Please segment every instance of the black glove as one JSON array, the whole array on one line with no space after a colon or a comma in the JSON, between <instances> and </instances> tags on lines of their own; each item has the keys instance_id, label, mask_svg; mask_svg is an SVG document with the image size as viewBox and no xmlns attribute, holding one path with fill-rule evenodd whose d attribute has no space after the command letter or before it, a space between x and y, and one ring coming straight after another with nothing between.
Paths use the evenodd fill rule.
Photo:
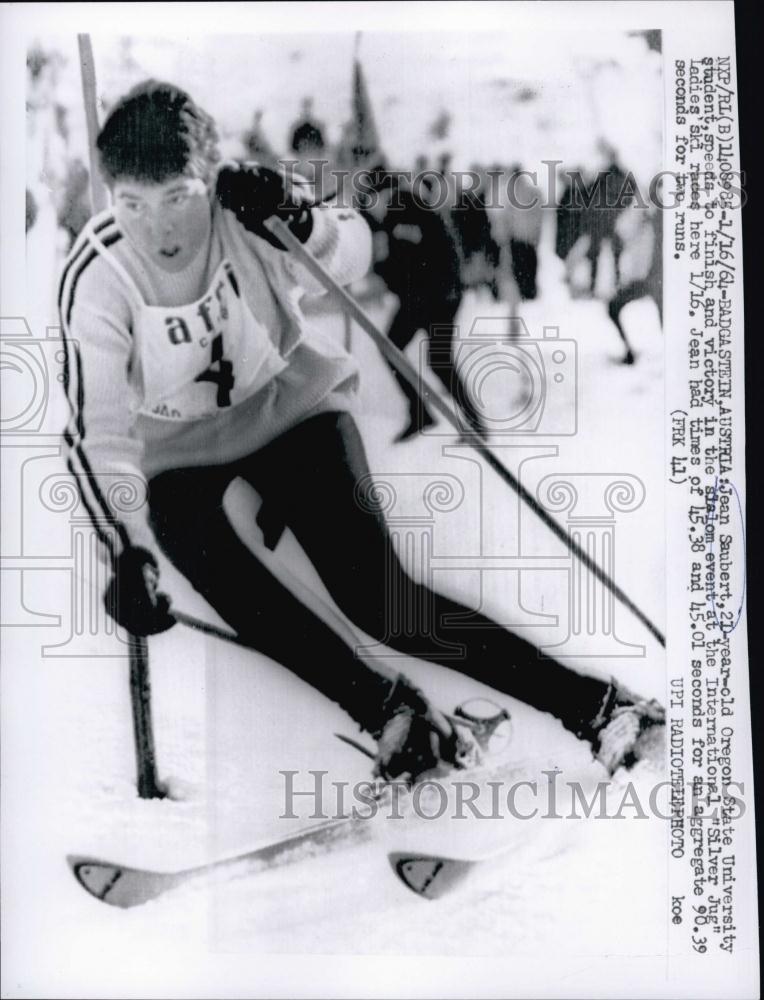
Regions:
<instances>
[{"instance_id":1,"label":"black glove","mask_svg":"<svg viewBox=\"0 0 764 1000\"><path fill-rule=\"evenodd\" d=\"M306 193L275 170L252 163L227 164L217 173L216 196L222 207L231 210L246 229L264 239L279 250L286 250L284 246L263 224L266 219L275 216L284 220L298 239L305 244L313 229L312 203Z\"/></svg>"},{"instance_id":2,"label":"black glove","mask_svg":"<svg viewBox=\"0 0 764 1000\"><path fill-rule=\"evenodd\" d=\"M158 591L159 572L156 560L147 549L130 547L125 549L115 560L113 576L104 594L104 603L108 614L134 636L147 636L166 631L177 622L170 612L170 601L166 594Z\"/></svg>"}]
</instances>

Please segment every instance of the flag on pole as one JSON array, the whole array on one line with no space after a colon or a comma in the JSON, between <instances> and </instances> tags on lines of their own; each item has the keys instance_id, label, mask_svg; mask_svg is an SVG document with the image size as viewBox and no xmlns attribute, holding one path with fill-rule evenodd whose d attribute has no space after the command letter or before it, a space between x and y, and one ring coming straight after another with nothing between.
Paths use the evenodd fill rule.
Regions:
<instances>
[{"instance_id":1,"label":"flag on pole","mask_svg":"<svg viewBox=\"0 0 764 1000\"><path fill-rule=\"evenodd\" d=\"M365 76L358 52L360 32L356 38L353 72L352 107L350 120L346 123L340 143L340 157L343 163L354 166L369 166L384 159Z\"/></svg>"}]
</instances>

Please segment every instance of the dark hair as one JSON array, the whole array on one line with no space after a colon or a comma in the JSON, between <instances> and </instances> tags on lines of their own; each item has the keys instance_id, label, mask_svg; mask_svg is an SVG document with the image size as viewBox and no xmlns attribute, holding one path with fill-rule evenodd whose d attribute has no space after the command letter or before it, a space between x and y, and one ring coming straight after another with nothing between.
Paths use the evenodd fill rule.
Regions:
<instances>
[{"instance_id":1,"label":"dark hair","mask_svg":"<svg viewBox=\"0 0 764 1000\"><path fill-rule=\"evenodd\" d=\"M97 145L101 170L109 184L123 177L145 182L161 183L174 176L191 174L207 180L213 165L221 158L217 146L218 137L213 119L197 105L186 92L171 84L148 80L136 86L116 104L108 116L98 136Z\"/></svg>"}]
</instances>

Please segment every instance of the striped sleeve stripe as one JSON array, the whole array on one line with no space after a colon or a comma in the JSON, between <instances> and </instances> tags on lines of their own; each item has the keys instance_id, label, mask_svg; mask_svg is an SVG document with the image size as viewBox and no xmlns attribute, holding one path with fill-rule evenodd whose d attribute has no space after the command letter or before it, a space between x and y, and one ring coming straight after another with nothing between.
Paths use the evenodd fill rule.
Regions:
<instances>
[{"instance_id":1,"label":"striped sleeve stripe","mask_svg":"<svg viewBox=\"0 0 764 1000\"><path fill-rule=\"evenodd\" d=\"M58 307L62 325L62 331L66 345L67 324L64 323L64 311L63 306L66 289L71 288L71 278L77 267L88 254L95 252L89 241L88 230L87 228L76 241L63 270L59 284L58 297ZM69 352L67 349L64 353L64 385L72 414L72 420L76 419L74 406L69 393L70 376L69 363ZM111 216L94 227L93 232L100 235L111 227L115 227L115 219ZM70 308L66 311L70 314Z\"/></svg>"},{"instance_id":2,"label":"striped sleeve stripe","mask_svg":"<svg viewBox=\"0 0 764 1000\"><path fill-rule=\"evenodd\" d=\"M84 413L85 402L81 355L78 344L71 339L69 325L78 281L88 266L99 255L83 233L83 240L73 251L62 275L59 291L59 305L65 349L64 373L64 386L71 414L63 436L70 449L69 469L78 482L83 503L100 539L114 558L115 552L113 536L103 528L104 522L116 528L120 541L124 547L130 543L125 527L113 514L100 488L84 449L85 430ZM105 247L112 245L122 238L114 223L114 219L110 217L97 225L93 231L100 236ZM75 374L73 380L70 356L74 361ZM76 380L76 394L73 384ZM91 496L86 496L89 489Z\"/></svg>"},{"instance_id":3,"label":"striped sleeve stripe","mask_svg":"<svg viewBox=\"0 0 764 1000\"><path fill-rule=\"evenodd\" d=\"M108 532L104 531L100 521L96 515L85 491L82 487L82 473L77 472L71 454L66 463L68 470L77 483L79 487L80 498L101 542L103 543L112 559L115 559L117 555L112 537Z\"/></svg>"},{"instance_id":4,"label":"striped sleeve stripe","mask_svg":"<svg viewBox=\"0 0 764 1000\"><path fill-rule=\"evenodd\" d=\"M93 248L89 238L91 231L99 236L111 227L116 228L115 216L110 215L92 228L86 227L74 243L64 267L59 284L58 304L60 310L63 298L63 294L67 279L73 268L82 258L85 250Z\"/></svg>"},{"instance_id":5,"label":"striped sleeve stripe","mask_svg":"<svg viewBox=\"0 0 764 1000\"><path fill-rule=\"evenodd\" d=\"M70 321L71 313L74 303L74 297L77 284L82 274L89 265L98 255L98 251L92 247L83 257L72 271L69 280L69 286L64 296L66 308L66 318L67 326ZM109 247L122 239L122 235L118 230L104 235L101 240L104 247Z\"/></svg>"},{"instance_id":6,"label":"striped sleeve stripe","mask_svg":"<svg viewBox=\"0 0 764 1000\"><path fill-rule=\"evenodd\" d=\"M65 345L70 346L69 327L74 300L76 285L85 269L96 257L98 252L86 239L79 248L71 257L64 270L60 285L58 303ZM80 399L75 403L71 391L71 371L69 361L69 350L65 351L64 369L64 386L72 415L68 426L72 434L75 427L78 433L82 435ZM103 236L104 245L111 245L120 238L119 231L115 227ZM95 232L104 231L115 224L111 218L96 228ZM76 344L71 344L75 351L75 355L79 360L79 352ZM81 382L81 365L78 364L78 382Z\"/></svg>"},{"instance_id":7,"label":"striped sleeve stripe","mask_svg":"<svg viewBox=\"0 0 764 1000\"><path fill-rule=\"evenodd\" d=\"M103 516L107 522L116 526L123 544L127 544L127 535L123 527L113 514L98 485L85 451L83 443L85 439L84 410L85 402L81 355L78 344L71 344L75 358L77 385L77 427L74 435L68 427L64 435L65 439L78 459L92 491L97 505L101 509Z\"/></svg>"}]
</instances>

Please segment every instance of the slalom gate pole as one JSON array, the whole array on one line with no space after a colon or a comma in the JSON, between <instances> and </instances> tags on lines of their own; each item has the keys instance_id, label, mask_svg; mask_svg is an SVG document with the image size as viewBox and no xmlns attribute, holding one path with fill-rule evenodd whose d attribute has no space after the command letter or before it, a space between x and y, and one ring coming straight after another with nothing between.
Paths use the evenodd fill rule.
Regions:
<instances>
[{"instance_id":1,"label":"slalom gate pole","mask_svg":"<svg viewBox=\"0 0 764 1000\"><path fill-rule=\"evenodd\" d=\"M136 781L139 798L166 798L166 789L158 778L152 717L148 643L145 637L129 635L129 681L133 726L133 733L136 761ZM91 201L94 212L98 213L108 207L108 193L98 169L96 142L99 126L98 120L95 71L92 43L89 34L78 34L78 43L83 97L87 128L89 153Z\"/></svg>"},{"instance_id":2,"label":"slalom gate pole","mask_svg":"<svg viewBox=\"0 0 764 1000\"><path fill-rule=\"evenodd\" d=\"M465 432L449 406L419 378L417 371L404 355L377 327L351 295L337 283L334 279L293 234L284 221L276 217L268 220L266 224L271 231L295 256L306 269L339 304L342 309L369 335L385 358L423 399L453 426L462 441L470 445L517 495L520 499L610 593L640 621L661 646L665 647L665 637L655 624L580 546L521 483L513 473L503 465L489 447L484 436L476 431Z\"/></svg>"},{"instance_id":3,"label":"slalom gate pole","mask_svg":"<svg viewBox=\"0 0 764 1000\"><path fill-rule=\"evenodd\" d=\"M90 34L77 34L78 42L82 87L87 130L89 159L91 200L94 213L102 212L108 205L108 193L98 168L96 141L99 129L97 106L95 70L92 44Z\"/></svg>"}]
</instances>

